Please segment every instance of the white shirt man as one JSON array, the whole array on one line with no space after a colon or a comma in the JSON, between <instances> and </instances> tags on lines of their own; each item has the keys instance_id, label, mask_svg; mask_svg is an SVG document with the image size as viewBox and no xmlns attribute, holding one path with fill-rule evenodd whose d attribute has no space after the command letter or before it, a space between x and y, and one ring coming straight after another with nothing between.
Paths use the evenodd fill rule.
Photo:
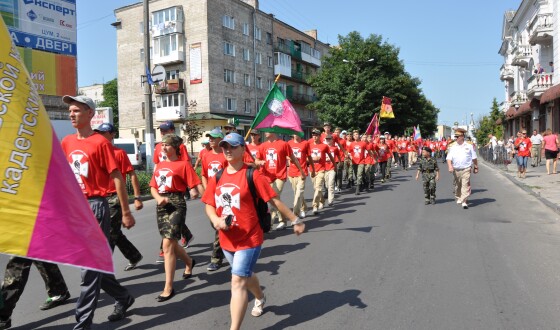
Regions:
<instances>
[{"instance_id":1,"label":"white shirt man","mask_svg":"<svg viewBox=\"0 0 560 330\"><path fill-rule=\"evenodd\" d=\"M543 139L542 135L537 132L537 130L533 130L533 134L530 138L532 144L531 151L531 165L532 167L539 166L541 162L541 158L542 146Z\"/></svg>"},{"instance_id":2,"label":"white shirt man","mask_svg":"<svg viewBox=\"0 0 560 330\"><path fill-rule=\"evenodd\" d=\"M474 169L474 173L478 173L478 165L477 156L472 144L466 143L464 135L465 130L457 130L455 135L457 139L455 143L450 147L446 158L448 165L449 172L453 173L454 179L454 188L455 196L457 200L457 204L462 204L463 209L468 209L467 199L471 192L470 183L471 166Z\"/></svg>"}]
</instances>

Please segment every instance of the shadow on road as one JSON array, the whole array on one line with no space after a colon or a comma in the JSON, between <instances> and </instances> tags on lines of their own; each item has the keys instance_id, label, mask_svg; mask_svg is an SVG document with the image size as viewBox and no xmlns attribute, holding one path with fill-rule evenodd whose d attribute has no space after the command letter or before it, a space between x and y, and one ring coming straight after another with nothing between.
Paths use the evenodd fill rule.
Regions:
<instances>
[{"instance_id":1,"label":"shadow on road","mask_svg":"<svg viewBox=\"0 0 560 330\"><path fill-rule=\"evenodd\" d=\"M487 203L491 203L496 201L496 199L490 198L483 198L479 199L469 199L468 204L469 202L469 206L477 206L482 205Z\"/></svg>"},{"instance_id":2,"label":"shadow on road","mask_svg":"<svg viewBox=\"0 0 560 330\"><path fill-rule=\"evenodd\" d=\"M294 302L283 306L275 306L265 307L265 312L273 313L277 315L288 315L289 317L282 320L271 326L265 329L283 329L296 326L322 316L334 310L347 304L355 308L363 309L367 307L358 296L362 292L358 290L347 290L342 292L330 291L324 291L320 293L308 295L295 300Z\"/></svg>"}]
</instances>

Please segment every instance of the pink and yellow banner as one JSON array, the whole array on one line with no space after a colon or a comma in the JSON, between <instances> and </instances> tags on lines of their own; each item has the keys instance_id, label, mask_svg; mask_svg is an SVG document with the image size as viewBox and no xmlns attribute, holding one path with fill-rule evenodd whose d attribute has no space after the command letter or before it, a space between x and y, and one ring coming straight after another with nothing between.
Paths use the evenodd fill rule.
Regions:
<instances>
[{"instance_id":1,"label":"pink and yellow banner","mask_svg":"<svg viewBox=\"0 0 560 330\"><path fill-rule=\"evenodd\" d=\"M110 247L76 181L53 131L48 115L34 86L17 49L13 44L3 20L0 17L0 100L0 253L20 256L40 260L70 265L112 273L113 267Z\"/></svg>"}]
</instances>

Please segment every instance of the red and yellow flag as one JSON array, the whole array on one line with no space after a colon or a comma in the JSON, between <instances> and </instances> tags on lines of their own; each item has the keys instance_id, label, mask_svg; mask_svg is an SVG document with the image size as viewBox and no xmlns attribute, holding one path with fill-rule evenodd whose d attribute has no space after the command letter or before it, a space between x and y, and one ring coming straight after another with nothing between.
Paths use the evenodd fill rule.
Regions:
<instances>
[{"instance_id":1,"label":"red and yellow flag","mask_svg":"<svg viewBox=\"0 0 560 330\"><path fill-rule=\"evenodd\" d=\"M387 97L383 96L381 107L380 116L380 118L395 118L392 107L391 103L391 99Z\"/></svg>"}]
</instances>

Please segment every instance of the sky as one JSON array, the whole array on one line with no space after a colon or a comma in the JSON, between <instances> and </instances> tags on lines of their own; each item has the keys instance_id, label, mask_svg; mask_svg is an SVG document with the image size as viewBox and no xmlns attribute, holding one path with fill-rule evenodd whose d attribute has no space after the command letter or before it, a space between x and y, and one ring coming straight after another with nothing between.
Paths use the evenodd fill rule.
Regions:
<instances>
[{"instance_id":1,"label":"sky","mask_svg":"<svg viewBox=\"0 0 560 330\"><path fill-rule=\"evenodd\" d=\"M504 98L504 84L499 79L499 71L504 59L497 53L500 47L504 12L508 10L517 10L522 0L477 0L461 1L429 0L371 1L353 0L339 1L331 0L259 0L260 10L268 13L300 30L318 29L318 40L337 46L339 35L345 36L352 31L358 31L364 39L372 34L381 35L383 40L400 49L400 57L409 73L422 81L420 87L426 96L439 110L438 123L452 126L455 121L461 124L470 122L472 113L475 121L489 113L493 98L500 103ZM77 0L78 69L78 87L107 82L117 77L116 52L116 29L109 24L115 21L114 9L141 1L121 0L105 0L95 1Z\"/></svg>"}]
</instances>

